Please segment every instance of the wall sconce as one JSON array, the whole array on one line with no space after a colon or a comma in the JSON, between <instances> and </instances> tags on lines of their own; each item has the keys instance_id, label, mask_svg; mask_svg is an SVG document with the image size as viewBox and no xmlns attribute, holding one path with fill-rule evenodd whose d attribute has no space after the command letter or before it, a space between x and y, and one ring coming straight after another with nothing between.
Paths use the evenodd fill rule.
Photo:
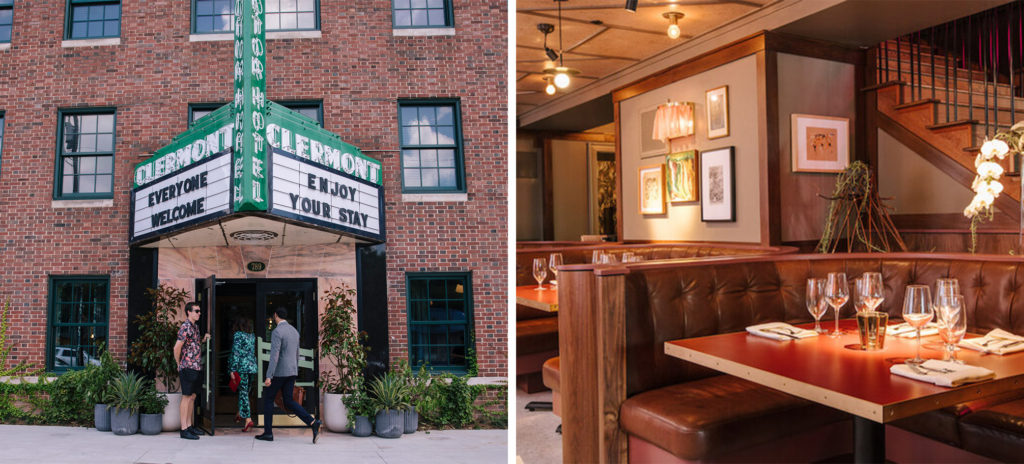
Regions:
<instances>
[{"instance_id":1,"label":"wall sconce","mask_svg":"<svg viewBox=\"0 0 1024 464\"><path fill-rule=\"evenodd\" d=\"M667 144L669 139L687 136L694 134L694 103L690 102L673 102L669 102L658 107L655 117L652 138L656 140L660 140Z\"/></svg>"},{"instance_id":2,"label":"wall sconce","mask_svg":"<svg viewBox=\"0 0 1024 464\"><path fill-rule=\"evenodd\" d=\"M666 12L661 15L672 22L667 29L667 34L669 38L674 39L678 39L681 35L681 31L677 21L685 16L682 12Z\"/></svg>"}]
</instances>

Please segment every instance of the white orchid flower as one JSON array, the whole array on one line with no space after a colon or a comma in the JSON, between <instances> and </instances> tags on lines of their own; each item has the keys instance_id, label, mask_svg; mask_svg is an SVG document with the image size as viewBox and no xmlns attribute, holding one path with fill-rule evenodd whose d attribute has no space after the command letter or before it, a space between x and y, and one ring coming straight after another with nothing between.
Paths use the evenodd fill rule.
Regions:
<instances>
[{"instance_id":1,"label":"white orchid flower","mask_svg":"<svg viewBox=\"0 0 1024 464\"><path fill-rule=\"evenodd\" d=\"M1009 151L1009 148L1007 144L1001 140L989 140L984 143L981 148L981 153L988 159L995 157L1001 159L1005 158Z\"/></svg>"}]
</instances>

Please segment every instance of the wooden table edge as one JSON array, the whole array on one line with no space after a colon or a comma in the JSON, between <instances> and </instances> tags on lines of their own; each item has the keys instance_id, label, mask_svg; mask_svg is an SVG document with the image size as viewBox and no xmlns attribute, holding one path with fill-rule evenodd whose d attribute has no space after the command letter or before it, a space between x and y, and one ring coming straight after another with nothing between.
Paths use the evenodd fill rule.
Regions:
<instances>
[{"instance_id":1,"label":"wooden table edge","mask_svg":"<svg viewBox=\"0 0 1024 464\"><path fill-rule=\"evenodd\" d=\"M558 312L558 304L548 304L535 300L523 297L517 296L516 299L516 303L522 305L532 308L548 312Z\"/></svg>"},{"instance_id":2,"label":"wooden table edge","mask_svg":"<svg viewBox=\"0 0 1024 464\"><path fill-rule=\"evenodd\" d=\"M964 386L933 395L889 404L879 404L840 393L821 387L809 384L733 361L724 359L674 344L667 340L664 344L666 354L671 356L748 380L771 388L880 423L886 423L925 412L997 394L1024 386L1024 375L1013 376Z\"/></svg>"}]
</instances>

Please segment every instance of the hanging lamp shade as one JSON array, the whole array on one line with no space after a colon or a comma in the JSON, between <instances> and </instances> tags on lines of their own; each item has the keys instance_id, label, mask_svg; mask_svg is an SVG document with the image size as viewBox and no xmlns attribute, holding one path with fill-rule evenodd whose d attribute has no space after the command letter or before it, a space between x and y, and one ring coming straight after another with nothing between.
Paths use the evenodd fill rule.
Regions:
<instances>
[{"instance_id":1,"label":"hanging lamp shade","mask_svg":"<svg viewBox=\"0 0 1024 464\"><path fill-rule=\"evenodd\" d=\"M692 135L694 132L693 114L694 116L694 104L690 102L669 102L658 107L654 120L652 138L667 143L669 139Z\"/></svg>"}]
</instances>

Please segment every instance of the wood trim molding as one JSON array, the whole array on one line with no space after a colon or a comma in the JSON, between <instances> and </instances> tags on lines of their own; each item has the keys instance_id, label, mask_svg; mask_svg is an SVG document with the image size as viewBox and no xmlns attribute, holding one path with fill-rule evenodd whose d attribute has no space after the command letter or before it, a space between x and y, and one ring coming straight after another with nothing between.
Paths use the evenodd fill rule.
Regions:
<instances>
[{"instance_id":1,"label":"wood trim molding","mask_svg":"<svg viewBox=\"0 0 1024 464\"><path fill-rule=\"evenodd\" d=\"M623 223L624 217L623 209L622 205L623 201L623 178L622 155L620 105L619 101L614 101L613 106L614 128L615 148L614 146L616 175L615 182L616 214L616 238L619 242L625 240Z\"/></svg>"},{"instance_id":2,"label":"wood trim molding","mask_svg":"<svg viewBox=\"0 0 1024 464\"><path fill-rule=\"evenodd\" d=\"M600 350L598 362L598 377L596 385L606 386L598 389L598 401L600 406L601 428L600 444L602 464L610 464L628 462L627 434L620 428L619 415L622 403L626 400L626 334L624 292L625 277L623 273L612 275L603 275L596 278L597 306L599 323L595 351Z\"/></svg>"},{"instance_id":3,"label":"wood trim molding","mask_svg":"<svg viewBox=\"0 0 1024 464\"><path fill-rule=\"evenodd\" d=\"M757 90L760 107L764 109L758 116L758 127L760 148L758 158L759 162L760 232L760 243L764 246L781 244L781 204L779 159L780 155L779 138L779 109L777 53L770 50L763 50L756 53L757 69Z\"/></svg>"},{"instance_id":4,"label":"wood trim molding","mask_svg":"<svg viewBox=\"0 0 1024 464\"><path fill-rule=\"evenodd\" d=\"M580 132L558 132L536 131L531 133L537 137L549 140L561 140L576 141L593 142L610 143L615 141L615 135L611 134Z\"/></svg>"},{"instance_id":5,"label":"wood trim molding","mask_svg":"<svg viewBox=\"0 0 1024 464\"><path fill-rule=\"evenodd\" d=\"M778 32L766 32L765 37L765 48L772 51L852 64L856 65L864 63L863 52L857 48L847 47L839 44L796 36Z\"/></svg>"},{"instance_id":6,"label":"wood trim molding","mask_svg":"<svg viewBox=\"0 0 1024 464\"><path fill-rule=\"evenodd\" d=\"M542 189L543 206L542 217L542 239L547 241L554 240L553 206L553 171L552 148L552 139L537 137L542 143L543 178Z\"/></svg>"},{"instance_id":7,"label":"wood trim molding","mask_svg":"<svg viewBox=\"0 0 1024 464\"><path fill-rule=\"evenodd\" d=\"M659 72L614 91L611 96L616 104L621 101L659 88L700 73L731 62L765 49L765 30L698 56L692 59Z\"/></svg>"},{"instance_id":8,"label":"wood trim molding","mask_svg":"<svg viewBox=\"0 0 1024 464\"><path fill-rule=\"evenodd\" d=\"M564 291L559 291L558 302L560 310L558 320L560 364L560 392L563 427L562 440L563 462L599 462L604 454L599 447L605 420L598 414L601 410L599 392L603 387L598 381L598 352L595 344L598 322L594 315L599 314L595 305L595 278L591 269L581 271L571 270L560 272L559 285Z\"/></svg>"}]
</instances>

